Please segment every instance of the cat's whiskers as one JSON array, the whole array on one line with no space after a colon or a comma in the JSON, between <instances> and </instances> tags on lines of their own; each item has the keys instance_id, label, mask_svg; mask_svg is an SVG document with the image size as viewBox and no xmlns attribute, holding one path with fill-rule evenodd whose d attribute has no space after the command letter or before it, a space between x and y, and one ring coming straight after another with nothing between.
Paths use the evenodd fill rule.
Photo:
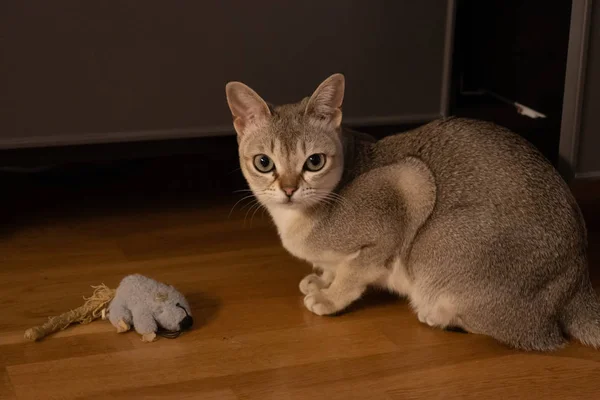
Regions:
<instances>
[{"instance_id":1,"label":"cat's whiskers","mask_svg":"<svg viewBox=\"0 0 600 400\"><path fill-rule=\"evenodd\" d=\"M243 205L240 209L240 211L242 211L246 209L248 207L252 208L252 207L256 202L260 202L259 201L256 197L254 200L254 201L249 202Z\"/></svg>"},{"instance_id":2,"label":"cat's whiskers","mask_svg":"<svg viewBox=\"0 0 600 400\"><path fill-rule=\"evenodd\" d=\"M256 209L260 209L261 204L256 198L248 209L244 217L244 227L246 227L246 221L249 214L251 212L256 208Z\"/></svg>"},{"instance_id":3,"label":"cat's whiskers","mask_svg":"<svg viewBox=\"0 0 600 400\"><path fill-rule=\"evenodd\" d=\"M342 204L348 208L354 208L354 207L353 203L343 196L337 193L331 192L327 195L330 196L336 199Z\"/></svg>"},{"instance_id":4,"label":"cat's whiskers","mask_svg":"<svg viewBox=\"0 0 600 400\"><path fill-rule=\"evenodd\" d=\"M332 192L321 191L314 189L313 190L314 195L318 201L323 201L323 202L327 201L327 204L333 205L334 204L343 207L352 209L353 207L352 203L347 200L346 198L339 194Z\"/></svg>"},{"instance_id":5,"label":"cat's whiskers","mask_svg":"<svg viewBox=\"0 0 600 400\"><path fill-rule=\"evenodd\" d=\"M322 201L326 201L330 204L336 206L340 206L338 207L342 209L346 209L348 208L346 204L338 199L330 197L324 197L323 196Z\"/></svg>"},{"instance_id":6,"label":"cat's whiskers","mask_svg":"<svg viewBox=\"0 0 600 400\"><path fill-rule=\"evenodd\" d=\"M251 206L250 209L252 209L252 205L259 201L257 196L264 196L268 190L255 191L250 189L241 189L236 192L250 192L251 194L245 196L236 202L232 208L229 213L228 218L229 219L233 213L234 209L240 204L246 200L250 199L252 200L243 205L240 209L242 212L246 207Z\"/></svg>"},{"instance_id":7,"label":"cat's whiskers","mask_svg":"<svg viewBox=\"0 0 600 400\"><path fill-rule=\"evenodd\" d=\"M327 197L326 195L318 194L317 194L312 197L316 200L317 205L318 204L325 204L331 206L337 205L340 204L336 199Z\"/></svg>"},{"instance_id":8,"label":"cat's whiskers","mask_svg":"<svg viewBox=\"0 0 600 400\"><path fill-rule=\"evenodd\" d=\"M263 204L259 202L258 201L258 206L253 213L250 220L250 227L252 227L253 220L255 215L257 212L258 211L262 209L264 210L265 208Z\"/></svg>"},{"instance_id":9,"label":"cat's whiskers","mask_svg":"<svg viewBox=\"0 0 600 400\"><path fill-rule=\"evenodd\" d=\"M242 202L246 200L250 199L254 197L254 194L252 194L243 197L237 201L231 209L228 216L228 220L230 218L236 206ZM243 208L242 209L243 211Z\"/></svg>"}]
</instances>

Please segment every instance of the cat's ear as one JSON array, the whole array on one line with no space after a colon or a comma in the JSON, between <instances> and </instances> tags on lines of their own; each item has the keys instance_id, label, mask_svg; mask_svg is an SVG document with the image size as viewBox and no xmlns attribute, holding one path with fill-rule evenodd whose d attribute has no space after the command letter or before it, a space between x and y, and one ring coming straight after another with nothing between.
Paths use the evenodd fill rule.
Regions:
<instances>
[{"instance_id":1,"label":"cat's ear","mask_svg":"<svg viewBox=\"0 0 600 400\"><path fill-rule=\"evenodd\" d=\"M341 107L343 102L345 86L345 80L344 75L338 73L331 76L321 83L312 95L309 100L306 107L305 114L325 122L337 128L341 125L342 117Z\"/></svg>"},{"instance_id":2,"label":"cat's ear","mask_svg":"<svg viewBox=\"0 0 600 400\"><path fill-rule=\"evenodd\" d=\"M246 85L240 82L229 82L226 86L226 93L227 101L233 117L233 121L235 129L239 136L242 137L249 127L271 116L269 108L265 101L252 89Z\"/></svg>"}]
</instances>

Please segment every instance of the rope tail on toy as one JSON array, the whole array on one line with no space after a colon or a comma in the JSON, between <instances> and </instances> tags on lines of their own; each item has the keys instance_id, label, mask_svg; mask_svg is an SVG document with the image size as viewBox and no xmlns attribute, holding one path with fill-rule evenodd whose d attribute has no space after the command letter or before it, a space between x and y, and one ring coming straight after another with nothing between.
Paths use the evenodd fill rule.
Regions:
<instances>
[{"instance_id":1,"label":"rope tail on toy","mask_svg":"<svg viewBox=\"0 0 600 400\"><path fill-rule=\"evenodd\" d=\"M84 297L85 303L81 306L58 316L50 317L48 321L42 325L28 329L25 333L25 339L32 341L37 341L48 335L67 328L72 324L87 324L103 316L107 306L115 296L116 290L108 288L105 284L97 286L91 286L94 290L93 294L88 298Z\"/></svg>"}]
</instances>

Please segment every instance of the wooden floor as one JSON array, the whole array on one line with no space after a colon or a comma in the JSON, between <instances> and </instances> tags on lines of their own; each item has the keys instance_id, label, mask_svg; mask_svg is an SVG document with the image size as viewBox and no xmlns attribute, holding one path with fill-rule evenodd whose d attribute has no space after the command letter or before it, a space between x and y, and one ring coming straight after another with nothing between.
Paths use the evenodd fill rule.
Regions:
<instances>
[{"instance_id":1,"label":"wooden floor","mask_svg":"<svg viewBox=\"0 0 600 400\"><path fill-rule=\"evenodd\" d=\"M240 204L229 217L235 196L225 196L231 188L215 188L204 181L168 180L164 171L148 184L141 184L135 172L115 171L99 177L80 176L0 177L3 187L4 222L0 238L0 399L143 399L147 398L198 399L415 399L599 398L600 394L600 352L574 343L554 354L521 353L506 348L486 337L435 330L420 324L404 301L388 295L371 294L347 313L337 317L318 317L305 310L297 283L310 269L284 252L267 217ZM77 307L95 284L117 285L122 276L137 272L174 285L188 296L196 322L194 329L174 340L163 339L147 345L135 333L117 334L106 320L71 328L39 343L24 342L24 329L44 322L47 317ZM593 223L599 196L583 188L580 195ZM591 248L600 244L595 225L591 228ZM592 266L600 266L600 258L593 252Z\"/></svg>"}]
</instances>

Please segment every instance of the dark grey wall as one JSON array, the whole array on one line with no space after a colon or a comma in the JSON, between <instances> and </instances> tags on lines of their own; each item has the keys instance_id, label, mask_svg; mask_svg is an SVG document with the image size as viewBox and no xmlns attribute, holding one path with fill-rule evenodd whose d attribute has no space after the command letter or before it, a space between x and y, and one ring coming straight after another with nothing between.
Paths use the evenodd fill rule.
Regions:
<instances>
[{"instance_id":1,"label":"dark grey wall","mask_svg":"<svg viewBox=\"0 0 600 400\"><path fill-rule=\"evenodd\" d=\"M226 134L233 132L224 96L224 84L230 80L243 80L271 102L290 102L310 94L323 79L336 71L347 75L346 122L366 124L410 122L430 119L440 115L443 101L444 50L448 0L351 1L347 0L316 0L288 2L271 0L241 1L104 1L98 2L64 1L59 2L6 0L0 8L0 87L0 148L121 141Z\"/></svg>"},{"instance_id":2,"label":"dark grey wall","mask_svg":"<svg viewBox=\"0 0 600 400\"><path fill-rule=\"evenodd\" d=\"M583 105L581 119L581 129L579 139L579 145L578 158L576 168L577 175L581 177L594 176L600 176L600 1L594 1L592 4L592 12L588 48L586 72L583 96Z\"/></svg>"}]
</instances>

